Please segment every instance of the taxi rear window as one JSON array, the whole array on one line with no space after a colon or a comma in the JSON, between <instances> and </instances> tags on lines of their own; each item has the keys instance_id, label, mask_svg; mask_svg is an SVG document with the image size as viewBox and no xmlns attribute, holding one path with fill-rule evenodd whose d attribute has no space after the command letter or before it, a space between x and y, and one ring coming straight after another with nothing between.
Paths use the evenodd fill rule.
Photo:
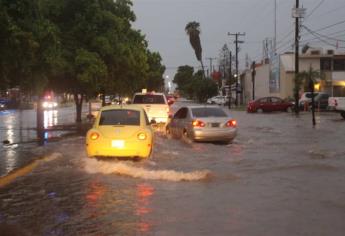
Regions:
<instances>
[{"instance_id":1,"label":"taxi rear window","mask_svg":"<svg viewBox=\"0 0 345 236\"><path fill-rule=\"evenodd\" d=\"M163 95L157 95L148 94L144 95L135 95L134 99L133 100L133 104L164 104L166 103L164 98Z\"/></svg>"},{"instance_id":2,"label":"taxi rear window","mask_svg":"<svg viewBox=\"0 0 345 236\"><path fill-rule=\"evenodd\" d=\"M108 110L102 111L99 123L100 126L105 125L130 125L139 126L140 124L140 112L135 110L124 109L122 110Z\"/></svg>"}]
</instances>

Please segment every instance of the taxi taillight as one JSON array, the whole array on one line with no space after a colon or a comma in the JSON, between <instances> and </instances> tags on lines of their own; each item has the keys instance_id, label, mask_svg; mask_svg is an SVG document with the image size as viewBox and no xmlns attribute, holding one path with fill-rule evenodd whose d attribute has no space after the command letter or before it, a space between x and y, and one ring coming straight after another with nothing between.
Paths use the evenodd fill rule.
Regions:
<instances>
[{"instance_id":1,"label":"taxi taillight","mask_svg":"<svg viewBox=\"0 0 345 236\"><path fill-rule=\"evenodd\" d=\"M237 125L237 121L232 119L232 120L227 121L226 126L229 127L236 127Z\"/></svg>"},{"instance_id":2,"label":"taxi taillight","mask_svg":"<svg viewBox=\"0 0 345 236\"><path fill-rule=\"evenodd\" d=\"M100 137L99 133L95 132L92 132L90 135L90 139L92 140L96 140Z\"/></svg>"},{"instance_id":3,"label":"taxi taillight","mask_svg":"<svg viewBox=\"0 0 345 236\"><path fill-rule=\"evenodd\" d=\"M140 133L138 133L137 138L140 140L145 140L147 138L147 134L142 132Z\"/></svg>"},{"instance_id":4,"label":"taxi taillight","mask_svg":"<svg viewBox=\"0 0 345 236\"><path fill-rule=\"evenodd\" d=\"M193 127L205 127L205 123L203 121L199 120L193 120L192 123Z\"/></svg>"}]
</instances>

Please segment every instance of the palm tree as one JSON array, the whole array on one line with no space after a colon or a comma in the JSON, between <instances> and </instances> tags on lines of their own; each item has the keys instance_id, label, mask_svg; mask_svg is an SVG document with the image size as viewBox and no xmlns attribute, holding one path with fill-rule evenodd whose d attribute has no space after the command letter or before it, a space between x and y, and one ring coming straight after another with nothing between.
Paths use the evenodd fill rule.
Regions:
<instances>
[{"instance_id":1,"label":"palm tree","mask_svg":"<svg viewBox=\"0 0 345 236\"><path fill-rule=\"evenodd\" d=\"M318 79L322 80L324 79L324 75L319 71L315 70L310 66L309 70L307 71L299 72L297 76L298 80L298 85L294 88L300 89L301 86L304 82L304 86L310 90L311 94L311 100L312 119L313 125L314 127L316 123L315 120L315 112L314 93L314 84L317 83ZM298 105L294 107L298 107Z\"/></svg>"},{"instance_id":2,"label":"palm tree","mask_svg":"<svg viewBox=\"0 0 345 236\"><path fill-rule=\"evenodd\" d=\"M199 34L200 36L200 23L194 21L188 23L185 28L187 35L189 35L189 40L191 45L195 52L197 60L200 61L203 73L204 78L205 78L204 65L203 66L202 55L202 49Z\"/></svg>"}]
</instances>

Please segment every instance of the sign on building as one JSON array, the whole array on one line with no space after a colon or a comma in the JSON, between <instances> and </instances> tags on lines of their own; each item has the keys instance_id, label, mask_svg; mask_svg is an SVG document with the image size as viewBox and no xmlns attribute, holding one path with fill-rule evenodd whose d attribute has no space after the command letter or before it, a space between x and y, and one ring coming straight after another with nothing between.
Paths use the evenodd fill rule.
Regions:
<instances>
[{"instance_id":1,"label":"sign on building","mask_svg":"<svg viewBox=\"0 0 345 236\"><path fill-rule=\"evenodd\" d=\"M271 58L270 74L269 83L269 89L270 93L279 93L280 91L280 60L279 55L272 55Z\"/></svg>"}]
</instances>

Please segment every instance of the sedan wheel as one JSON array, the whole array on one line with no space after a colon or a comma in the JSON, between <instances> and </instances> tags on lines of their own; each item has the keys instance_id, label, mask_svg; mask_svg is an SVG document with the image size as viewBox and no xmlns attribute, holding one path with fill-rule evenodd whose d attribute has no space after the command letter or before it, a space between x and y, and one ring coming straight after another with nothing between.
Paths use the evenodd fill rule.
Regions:
<instances>
[{"instance_id":1,"label":"sedan wheel","mask_svg":"<svg viewBox=\"0 0 345 236\"><path fill-rule=\"evenodd\" d=\"M258 113L262 113L263 111L263 109L262 108L258 108L257 111Z\"/></svg>"},{"instance_id":2,"label":"sedan wheel","mask_svg":"<svg viewBox=\"0 0 345 236\"><path fill-rule=\"evenodd\" d=\"M342 110L341 115L343 118L344 120L345 118L345 111L343 111Z\"/></svg>"},{"instance_id":3,"label":"sedan wheel","mask_svg":"<svg viewBox=\"0 0 345 236\"><path fill-rule=\"evenodd\" d=\"M188 135L188 134L186 130L184 130L182 136L182 140L187 143L190 143L188 144L192 143L192 141Z\"/></svg>"},{"instance_id":4,"label":"sedan wheel","mask_svg":"<svg viewBox=\"0 0 345 236\"><path fill-rule=\"evenodd\" d=\"M172 139L172 135L170 130L167 126L166 131L166 138L168 139Z\"/></svg>"},{"instance_id":5,"label":"sedan wheel","mask_svg":"<svg viewBox=\"0 0 345 236\"><path fill-rule=\"evenodd\" d=\"M291 113L292 112L292 108L290 107L289 106L286 110L286 112Z\"/></svg>"}]
</instances>

